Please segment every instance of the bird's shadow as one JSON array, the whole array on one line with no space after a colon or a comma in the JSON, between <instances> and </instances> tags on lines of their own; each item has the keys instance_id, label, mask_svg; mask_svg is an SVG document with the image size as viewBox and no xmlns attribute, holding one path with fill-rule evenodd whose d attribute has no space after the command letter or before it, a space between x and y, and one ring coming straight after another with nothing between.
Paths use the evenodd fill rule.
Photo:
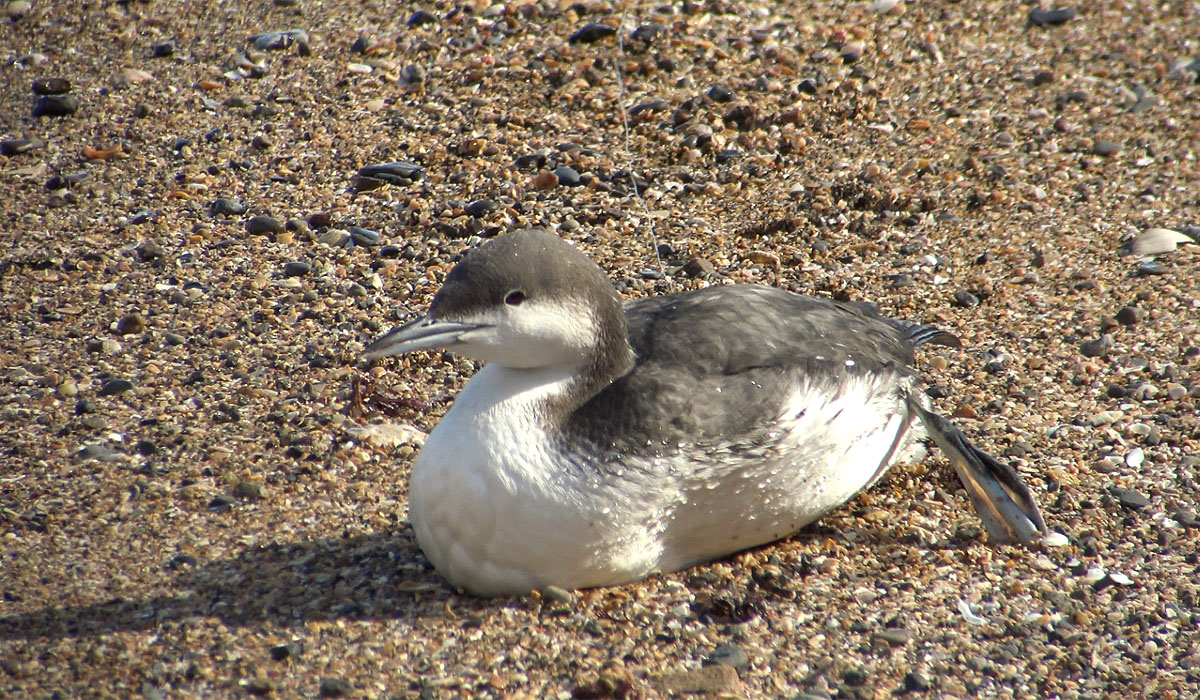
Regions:
<instances>
[{"instance_id":1,"label":"bird's shadow","mask_svg":"<svg viewBox=\"0 0 1200 700\"><path fill-rule=\"evenodd\" d=\"M36 610L0 617L0 639L37 639L91 636L122 631L154 629L168 622L213 617L234 628L270 622L283 627L295 627L315 620L416 618L422 608L429 611L430 598L445 600L456 595L437 575L421 554L408 530L249 547L235 557L205 561L181 554L164 563L164 572L156 594L147 595L121 591L102 601L76 604L49 605ZM9 606L14 602L10 591Z\"/></svg>"}]
</instances>

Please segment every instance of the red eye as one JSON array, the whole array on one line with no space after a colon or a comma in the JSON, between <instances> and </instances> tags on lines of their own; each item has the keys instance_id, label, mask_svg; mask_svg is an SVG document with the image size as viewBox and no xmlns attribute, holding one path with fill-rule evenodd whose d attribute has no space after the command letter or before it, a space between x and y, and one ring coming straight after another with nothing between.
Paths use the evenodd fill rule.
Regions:
<instances>
[{"instance_id":1,"label":"red eye","mask_svg":"<svg viewBox=\"0 0 1200 700\"><path fill-rule=\"evenodd\" d=\"M505 303L511 306L518 306L525 301L526 296L521 290L513 290L508 293L505 298Z\"/></svg>"}]
</instances>

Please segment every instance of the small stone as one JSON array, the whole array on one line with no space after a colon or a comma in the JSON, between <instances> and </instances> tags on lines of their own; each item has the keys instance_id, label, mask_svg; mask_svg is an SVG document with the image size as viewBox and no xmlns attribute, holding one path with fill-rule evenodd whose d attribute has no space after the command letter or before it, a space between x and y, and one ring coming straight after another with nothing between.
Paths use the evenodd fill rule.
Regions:
<instances>
[{"instance_id":1,"label":"small stone","mask_svg":"<svg viewBox=\"0 0 1200 700\"><path fill-rule=\"evenodd\" d=\"M187 340L185 336L172 332L166 332L163 336L168 345L177 346L185 344Z\"/></svg>"},{"instance_id":2,"label":"small stone","mask_svg":"<svg viewBox=\"0 0 1200 700\"><path fill-rule=\"evenodd\" d=\"M848 685L852 687L857 687L865 685L869 679L869 674L859 669L851 669L844 672L843 677L843 681Z\"/></svg>"},{"instance_id":3,"label":"small stone","mask_svg":"<svg viewBox=\"0 0 1200 700\"><path fill-rule=\"evenodd\" d=\"M750 661L748 655L740 646L734 644L726 643L717 646L709 656L705 659L705 664L718 664L730 667L740 671L746 669L749 665Z\"/></svg>"},{"instance_id":4,"label":"small stone","mask_svg":"<svg viewBox=\"0 0 1200 700\"><path fill-rule=\"evenodd\" d=\"M372 230L357 226L348 226L348 230L354 243L362 246L373 247L382 245L383 239L382 234Z\"/></svg>"},{"instance_id":5,"label":"small stone","mask_svg":"<svg viewBox=\"0 0 1200 700\"><path fill-rule=\"evenodd\" d=\"M1200 528L1200 522L1195 511L1187 508L1182 508L1177 510L1172 514L1172 518L1182 526L1186 528Z\"/></svg>"},{"instance_id":6,"label":"small stone","mask_svg":"<svg viewBox=\"0 0 1200 700\"><path fill-rule=\"evenodd\" d=\"M1056 76L1054 72L1050 70L1038 70L1033 77L1033 85L1038 86L1045 85L1054 82Z\"/></svg>"},{"instance_id":7,"label":"small stone","mask_svg":"<svg viewBox=\"0 0 1200 700\"><path fill-rule=\"evenodd\" d=\"M252 36L248 39L256 50L263 51L279 51L296 45L301 54L306 54L309 50L309 35L302 29L272 31Z\"/></svg>"},{"instance_id":8,"label":"small stone","mask_svg":"<svg viewBox=\"0 0 1200 700\"><path fill-rule=\"evenodd\" d=\"M400 185L408 185L423 179L426 170L421 166L405 162L389 162L364 166L356 174L354 185L356 191L367 191L381 186L385 184Z\"/></svg>"},{"instance_id":9,"label":"small stone","mask_svg":"<svg viewBox=\"0 0 1200 700\"><path fill-rule=\"evenodd\" d=\"M1084 356L1089 357L1096 358L1105 356L1115 343L1111 334L1103 334L1100 338L1093 340L1083 342L1080 346L1080 351Z\"/></svg>"},{"instance_id":10,"label":"small stone","mask_svg":"<svg viewBox=\"0 0 1200 700\"><path fill-rule=\"evenodd\" d=\"M116 325L117 333L121 335L128 335L141 333L145 331L146 327L145 317L138 313L131 313L123 316L119 319Z\"/></svg>"},{"instance_id":11,"label":"small stone","mask_svg":"<svg viewBox=\"0 0 1200 700\"><path fill-rule=\"evenodd\" d=\"M418 10L411 15L407 22L408 26L413 27L418 27L427 24L437 23L438 19L437 16L430 12L425 10Z\"/></svg>"},{"instance_id":12,"label":"small stone","mask_svg":"<svg viewBox=\"0 0 1200 700\"><path fill-rule=\"evenodd\" d=\"M875 632L872 636L872 639L881 641L892 647L900 647L908 644L912 637L912 633L904 629L886 629Z\"/></svg>"},{"instance_id":13,"label":"small stone","mask_svg":"<svg viewBox=\"0 0 1200 700\"><path fill-rule=\"evenodd\" d=\"M118 395L134 388L133 382L127 379L121 379L111 379L103 383L98 393L99 396L105 396Z\"/></svg>"},{"instance_id":14,"label":"small stone","mask_svg":"<svg viewBox=\"0 0 1200 700\"><path fill-rule=\"evenodd\" d=\"M1115 487L1110 491L1123 507L1133 510L1143 509L1150 504L1149 498L1137 491L1130 489Z\"/></svg>"},{"instance_id":15,"label":"small stone","mask_svg":"<svg viewBox=\"0 0 1200 700\"><path fill-rule=\"evenodd\" d=\"M311 271L312 267L310 263L302 261L292 261L285 264L283 270L284 277L296 277L306 275Z\"/></svg>"},{"instance_id":16,"label":"small stone","mask_svg":"<svg viewBox=\"0 0 1200 700\"><path fill-rule=\"evenodd\" d=\"M1098 140L1093 143L1092 151L1094 154L1106 157L1115 155L1121 151L1120 145L1114 142L1105 140Z\"/></svg>"},{"instance_id":17,"label":"small stone","mask_svg":"<svg viewBox=\"0 0 1200 700\"><path fill-rule=\"evenodd\" d=\"M499 205L495 202L490 200L478 200L470 204L466 209L467 214L475 218L480 218L484 217L498 209Z\"/></svg>"},{"instance_id":18,"label":"small stone","mask_svg":"<svg viewBox=\"0 0 1200 700\"><path fill-rule=\"evenodd\" d=\"M735 96L734 91L724 85L716 84L711 87L706 94L709 98L718 103L727 103L733 100Z\"/></svg>"},{"instance_id":19,"label":"small stone","mask_svg":"<svg viewBox=\"0 0 1200 700\"><path fill-rule=\"evenodd\" d=\"M585 26L574 32L568 38L568 43L592 43L604 38L615 35L617 30L613 27L608 25L597 23L588 23Z\"/></svg>"},{"instance_id":20,"label":"small stone","mask_svg":"<svg viewBox=\"0 0 1200 700\"><path fill-rule=\"evenodd\" d=\"M973 308L979 306L981 300L974 294L965 290L961 290L954 293L954 298L956 305L965 308Z\"/></svg>"},{"instance_id":21,"label":"small stone","mask_svg":"<svg viewBox=\"0 0 1200 700\"><path fill-rule=\"evenodd\" d=\"M700 277L712 274L715 270L714 264L705 258L697 257L693 257L684 264L683 269L684 273L690 277Z\"/></svg>"},{"instance_id":22,"label":"small stone","mask_svg":"<svg viewBox=\"0 0 1200 700\"><path fill-rule=\"evenodd\" d=\"M208 502L208 510L215 512L224 512L229 510L236 504L236 500L232 495L226 494L219 494Z\"/></svg>"},{"instance_id":23,"label":"small stone","mask_svg":"<svg viewBox=\"0 0 1200 700\"><path fill-rule=\"evenodd\" d=\"M818 91L818 84L813 78L806 78L797 83L797 90L800 92L811 95L815 95Z\"/></svg>"},{"instance_id":24,"label":"small stone","mask_svg":"<svg viewBox=\"0 0 1200 700\"><path fill-rule=\"evenodd\" d=\"M251 143L252 147L258 150L268 150L273 147L274 143L270 138L262 134L258 134L252 138Z\"/></svg>"},{"instance_id":25,"label":"small stone","mask_svg":"<svg viewBox=\"0 0 1200 700\"><path fill-rule=\"evenodd\" d=\"M1037 8L1029 12L1029 20L1031 24L1037 26L1060 25L1076 17L1077 11L1073 8L1062 8L1049 10Z\"/></svg>"},{"instance_id":26,"label":"small stone","mask_svg":"<svg viewBox=\"0 0 1200 700\"><path fill-rule=\"evenodd\" d=\"M28 0L13 0L6 5L6 12L10 19L17 20L28 14L32 9L32 3Z\"/></svg>"},{"instance_id":27,"label":"small stone","mask_svg":"<svg viewBox=\"0 0 1200 700\"><path fill-rule=\"evenodd\" d=\"M840 55L844 63L854 63L860 59L865 49L865 44L861 41L852 41L846 43L840 51Z\"/></svg>"},{"instance_id":28,"label":"small stone","mask_svg":"<svg viewBox=\"0 0 1200 700\"><path fill-rule=\"evenodd\" d=\"M698 693L714 695L735 695L740 687L737 671L733 667L722 665L708 665L695 670L666 674L659 678L658 685L663 692L669 694L679 694Z\"/></svg>"},{"instance_id":29,"label":"small stone","mask_svg":"<svg viewBox=\"0 0 1200 700\"><path fill-rule=\"evenodd\" d=\"M245 213L246 209L245 205L233 199L227 198L219 198L210 205L210 213L214 216L220 216L239 215Z\"/></svg>"},{"instance_id":30,"label":"small stone","mask_svg":"<svg viewBox=\"0 0 1200 700\"><path fill-rule=\"evenodd\" d=\"M9 139L0 142L0 155L9 157L19 155L27 152L33 149L38 143L30 139Z\"/></svg>"},{"instance_id":31,"label":"small stone","mask_svg":"<svg viewBox=\"0 0 1200 700\"><path fill-rule=\"evenodd\" d=\"M1058 532L1050 532L1041 538L1041 542L1043 546L1053 548L1063 547L1069 544L1069 539L1065 534Z\"/></svg>"},{"instance_id":32,"label":"small stone","mask_svg":"<svg viewBox=\"0 0 1200 700\"><path fill-rule=\"evenodd\" d=\"M1145 314L1139 308L1130 306L1125 306L1118 311L1115 317L1118 323L1124 326L1131 326L1140 322Z\"/></svg>"},{"instance_id":33,"label":"small stone","mask_svg":"<svg viewBox=\"0 0 1200 700\"><path fill-rule=\"evenodd\" d=\"M80 100L76 95L68 94L66 95L45 95L40 97L35 101L32 111L32 117L36 118L44 116L68 116L76 112L80 105Z\"/></svg>"},{"instance_id":34,"label":"small stone","mask_svg":"<svg viewBox=\"0 0 1200 700\"><path fill-rule=\"evenodd\" d=\"M353 690L353 686L350 682L343 679L330 677L324 677L320 679L319 692L322 697L341 697L350 694Z\"/></svg>"},{"instance_id":35,"label":"small stone","mask_svg":"<svg viewBox=\"0 0 1200 700\"><path fill-rule=\"evenodd\" d=\"M276 690L276 686L269 679L256 677L248 680L244 686L246 690L249 694L259 696L272 694Z\"/></svg>"},{"instance_id":36,"label":"small stone","mask_svg":"<svg viewBox=\"0 0 1200 700\"><path fill-rule=\"evenodd\" d=\"M249 234L256 235L276 234L285 231L284 223L273 217L260 215L253 217L246 222L246 229Z\"/></svg>"},{"instance_id":37,"label":"small stone","mask_svg":"<svg viewBox=\"0 0 1200 700\"><path fill-rule=\"evenodd\" d=\"M105 461L114 459L119 456L104 445L95 444L93 445L87 445L75 453L75 458L82 460L91 460L93 459Z\"/></svg>"},{"instance_id":38,"label":"small stone","mask_svg":"<svg viewBox=\"0 0 1200 700\"><path fill-rule=\"evenodd\" d=\"M582 180L580 175L575 169L568 166L562 166L552 171L557 179L559 184L570 187L578 186L582 184Z\"/></svg>"},{"instance_id":39,"label":"small stone","mask_svg":"<svg viewBox=\"0 0 1200 700\"><path fill-rule=\"evenodd\" d=\"M906 692L924 692L930 690L931 686L929 679L919 672L913 671L906 674L903 680L903 687Z\"/></svg>"},{"instance_id":40,"label":"small stone","mask_svg":"<svg viewBox=\"0 0 1200 700\"><path fill-rule=\"evenodd\" d=\"M54 77L52 78L40 78L33 81L31 87L34 94L41 95L61 95L70 92L72 88L72 84L67 78Z\"/></svg>"},{"instance_id":41,"label":"small stone","mask_svg":"<svg viewBox=\"0 0 1200 700\"><path fill-rule=\"evenodd\" d=\"M233 495L239 499L245 501L257 501L264 500L267 496L267 489L262 483L246 480L242 480L234 488Z\"/></svg>"},{"instance_id":42,"label":"small stone","mask_svg":"<svg viewBox=\"0 0 1200 700\"><path fill-rule=\"evenodd\" d=\"M151 57L158 58L171 57L175 52L175 43L168 41L153 45L151 49Z\"/></svg>"},{"instance_id":43,"label":"small stone","mask_svg":"<svg viewBox=\"0 0 1200 700\"><path fill-rule=\"evenodd\" d=\"M298 641L293 641L285 644L278 645L270 649L269 653L273 660L278 661L282 661L290 658L295 659L300 657L303 651L303 645Z\"/></svg>"},{"instance_id":44,"label":"small stone","mask_svg":"<svg viewBox=\"0 0 1200 700\"><path fill-rule=\"evenodd\" d=\"M533 185L537 188L543 190L551 189L559 185L559 179L554 172L542 171L533 179Z\"/></svg>"},{"instance_id":45,"label":"small stone","mask_svg":"<svg viewBox=\"0 0 1200 700\"><path fill-rule=\"evenodd\" d=\"M574 602L574 597L571 592L556 586L548 586L540 590L544 600L555 603L564 604L570 604Z\"/></svg>"}]
</instances>

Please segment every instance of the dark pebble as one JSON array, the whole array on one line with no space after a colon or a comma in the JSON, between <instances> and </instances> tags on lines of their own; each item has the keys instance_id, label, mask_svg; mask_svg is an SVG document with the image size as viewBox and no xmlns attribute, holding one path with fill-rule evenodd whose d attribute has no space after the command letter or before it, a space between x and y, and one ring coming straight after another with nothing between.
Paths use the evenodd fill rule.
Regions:
<instances>
[{"instance_id":1,"label":"dark pebble","mask_svg":"<svg viewBox=\"0 0 1200 700\"><path fill-rule=\"evenodd\" d=\"M616 29L608 25L597 23L590 23L571 34L568 39L568 43L592 43L599 40L616 34Z\"/></svg>"},{"instance_id":2,"label":"dark pebble","mask_svg":"<svg viewBox=\"0 0 1200 700\"><path fill-rule=\"evenodd\" d=\"M106 428L107 424L105 420L99 416L93 415L88 415L83 418L81 422L87 428L98 431Z\"/></svg>"},{"instance_id":3,"label":"dark pebble","mask_svg":"<svg viewBox=\"0 0 1200 700\"><path fill-rule=\"evenodd\" d=\"M851 669L843 673L843 680L848 686L856 687L864 685L869 678L867 673L858 669Z\"/></svg>"},{"instance_id":4,"label":"dark pebble","mask_svg":"<svg viewBox=\"0 0 1200 700\"><path fill-rule=\"evenodd\" d=\"M669 103L664 100L655 100L648 102L644 102L636 105L629 110L629 117L635 117L644 112L661 112L666 111L670 107Z\"/></svg>"},{"instance_id":5,"label":"dark pebble","mask_svg":"<svg viewBox=\"0 0 1200 700\"><path fill-rule=\"evenodd\" d=\"M247 680L244 686L247 693L258 696L270 695L276 691L277 687L270 679L255 677Z\"/></svg>"},{"instance_id":6,"label":"dark pebble","mask_svg":"<svg viewBox=\"0 0 1200 700\"><path fill-rule=\"evenodd\" d=\"M55 77L56 78L43 78L35 79L32 83L32 91L38 95L60 95L69 92L72 88L72 84L68 79Z\"/></svg>"},{"instance_id":7,"label":"dark pebble","mask_svg":"<svg viewBox=\"0 0 1200 700\"><path fill-rule=\"evenodd\" d=\"M161 58L173 56L175 52L175 47L174 43L169 41L156 44L151 48L151 56L154 58Z\"/></svg>"},{"instance_id":8,"label":"dark pebble","mask_svg":"<svg viewBox=\"0 0 1200 700\"><path fill-rule=\"evenodd\" d=\"M1187 528L1200 528L1200 522L1197 518L1196 511L1189 509L1183 508L1176 511L1172 514L1172 518L1181 525Z\"/></svg>"},{"instance_id":9,"label":"dark pebble","mask_svg":"<svg viewBox=\"0 0 1200 700\"><path fill-rule=\"evenodd\" d=\"M582 184L582 180L580 175L575 169L568 166L562 166L553 170L553 174L557 176L559 184L566 186L578 186Z\"/></svg>"},{"instance_id":10,"label":"dark pebble","mask_svg":"<svg viewBox=\"0 0 1200 700\"><path fill-rule=\"evenodd\" d=\"M1125 388L1121 385L1114 384L1107 387L1106 394L1109 398L1120 399L1125 397L1127 393Z\"/></svg>"},{"instance_id":11,"label":"dark pebble","mask_svg":"<svg viewBox=\"0 0 1200 700\"><path fill-rule=\"evenodd\" d=\"M818 88L817 82L811 78L806 78L797 83L797 90L800 92L811 95L817 94Z\"/></svg>"},{"instance_id":12,"label":"dark pebble","mask_svg":"<svg viewBox=\"0 0 1200 700\"><path fill-rule=\"evenodd\" d=\"M1077 11L1073 8L1063 8L1048 10L1037 8L1029 12L1029 19L1030 23L1036 26L1059 25L1064 23L1076 17Z\"/></svg>"},{"instance_id":13,"label":"dark pebble","mask_svg":"<svg viewBox=\"0 0 1200 700\"><path fill-rule=\"evenodd\" d=\"M912 635L908 630L902 629L886 629L877 632L872 635L873 639L881 641L892 647L900 647L906 645L911 639Z\"/></svg>"},{"instance_id":14,"label":"dark pebble","mask_svg":"<svg viewBox=\"0 0 1200 700\"><path fill-rule=\"evenodd\" d=\"M275 646L270 649L270 656L276 661L282 661L290 658L294 659L300 657L303 651L302 644L296 640L288 643Z\"/></svg>"},{"instance_id":15,"label":"dark pebble","mask_svg":"<svg viewBox=\"0 0 1200 700\"><path fill-rule=\"evenodd\" d=\"M964 308L973 308L979 306L980 302L979 297L967 290L961 290L954 293L954 299L956 304Z\"/></svg>"},{"instance_id":16,"label":"dark pebble","mask_svg":"<svg viewBox=\"0 0 1200 700\"><path fill-rule=\"evenodd\" d=\"M152 456L159 453L159 448L157 444L149 440L141 439L136 444L136 449L141 456Z\"/></svg>"},{"instance_id":17,"label":"dark pebble","mask_svg":"<svg viewBox=\"0 0 1200 700\"><path fill-rule=\"evenodd\" d=\"M307 223L311 228L318 229L332 225L332 214L328 212L319 212L310 215L307 219Z\"/></svg>"},{"instance_id":18,"label":"dark pebble","mask_svg":"<svg viewBox=\"0 0 1200 700\"><path fill-rule=\"evenodd\" d=\"M749 665L750 661L748 656L742 648L734 644L725 643L717 646L713 651L705 660L705 664L714 664L728 666L740 671L746 669Z\"/></svg>"},{"instance_id":19,"label":"dark pebble","mask_svg":"<svg viewBox=\"0 0 1200 700\"><path fill-rule=\"evenodd\" d=\"M1144 495L1134 490L1122 488L1111 488L1111 493L1120 503L1124 507L1133 510L1137 510L1150 505L1149 499Z\"/></svg>"},{"instance_id":20,"label":"dark pebble","mask_svg":"<svg viewBox=\"0 0 1200 700\"><path fill-rule=\"evenodd\" d=\"M1103 140L1096 140L1093 145L1092 151L1094 154L1106 157L1116 155L1121 149L1120 145L1114 142Z\"/></svg>"},{"instance_id":21,"label":"dark pebble","mask_svg":"<svg viewBox=\"0 0 1200 700\"><path fill-rule=\"evenodd\" d=\"M208 504L208 510L216 512L222 512L230 510L236 504L236 500L232 495L226 494L220 494L212 499Z\"/></svg>"},{"instance_id":22,"label":"dark pebble","mask_svg":"<svg viewBox=\"0 0 1200 700\"><path fill-rule=\"evenodd\" d=\"M308 51L309 37L305 30L295 29L291 30L279 30L251 36L249 40L257 50L272 51L283 50L296 44L303 54Z\"/></svg>"},{"instance_id":23,"label":"dark pebble","mask_svg":"<svg viewBox=\"0 0 1200 700\"><path fill-rule=\"evenodd\" d=\"M1084 356L1089 357L1096 358L1105 356L1112 347L1114 342L1112 336L1108 334L1103 334L1100 338L1093 340L1083 342L1080 346L1080 351Z\"/></svg>"},{"instance_id":24,"label":"dark pebble","mask_svg":"<svg viewBox=\"0 0 1200 700\"><path fill-rule=\"evenodd\" d=\"M283 223L277 219L267 216L254 216L246 222L246 228L247 232L253 235L261 235L279 233L283 232L285 228Z\"/></svg>"},{"instance_id":25,"label":"dark pebble","mask_svg":"<svg viewBox=\"0 0 1200 700\"><path fill-rule=\"evenodd\" d=\"M88 445L76 452L74 456L79 459L84 460L98 459L99 460L110 460L118 455L104 445L94 444L96 445Z\"/></svg>"},{"instance_id":26,"label":"dark pebble","mask_svg":"<svg viewBox=\"0 0 1200 700\"><path fill-rule=\"evenodd\" d=\"M407 22L408 26L413 27L418 27L426 24L437 23L438 19L437 16L430 12L425 10L418 10L411 15Z\"/></svg>"},{"instance_id":27,"label":"dark pebble","mask_svg":"<svg viewBox=\"0 0 1200 700\"><path fill-rule=\"evenodd\" d=\"M359 169L357 176L365 179L379 181L379 184L399 184L406 185L420 180L424 175L425 170L421 166L405 162L390 162L369 165ZM370 187L364 188L360 184L359 189L370 189Z\"/></svg>"},{"instance_id":28,"label":"dark pebble","mask_svg":"<svg viewBox=\"0 0 1200 700\"><path fill-rule=\"evenodd\" d=\"M635 41L642 41L648 43L652 42L666 31L663 25L655 23L641 24L631 33L630 38Z\"/></svg>"},{"instance_id":29,"label":"dark pebble","mask_svg":"<svg viewBox=\"0 0 1200 700\"><path fill-rule=\"evenodd\" d=\"M10 139L8 140L0 141L0 155L9 157L25 153L31 150L36 146L36 142L30 139Z\"/></svg>"},{"instance_id":30,"label":"dark pebble","mask_svg":"<svg viewBox=\"0 0 1200 700\"><path fill-rule=\"evenodd\" d=\"M400 246L394 245L384 245L378 252L378 256L384 258L396 258L400 256L403 250Z\"/></svg>"},{"instance_id":31,"label":"dark pebble","mask_svg":"<svg viewBox=\"0 0 1200 700\"><path fill-rule=\"evenodd\" d=\"M1115 318L1119 324L1126 326L1131 326L1140 322L1144 315L1140 308L1129 306L1125 306L1118 311Z\"/></svg>"},{"instance_id":32,"label":"dark pebble","mask_svg":"<svg viewBox=\"0 0 1200 700\"><path fill-rule=\"evenodd\" d=\"M639 271L639 276L645 279L662 279L664 275L661 271L651 268L644 268Z\"/></svg>"},{"instance_id":33,"label":"dark pebble","mask_svg":"<svg viewBox=\"0 0 1200 700\"><path fill-rule=\"evenodd\" d=\"M178 346L186 343L186 337L180 334L170 332L166 332L163 337L168 344L174 346Z\"/></svg>"},{"instance_id":34,"label":"dark pebble","mask_svg":"<svg viewBox=\"0 0 1200 700\"><path fill-rule=\"evenodd\" d=\"M274 145L270 138L264 135L260 134L253 137L251 144L252 147L258 150L269 150Z\"/></svg>"},{"instance_id":35,"label":"dark pebble","mask_svg":"<svg viewBox=\"0 0 1200 700\"><path fill-rule=\"evenodd\" d=\"M341 697L353 692L353 685L348 681L338 678L324 677L320 679L319 691L321 696L326 697Z\"/></svg>"},{"instance_id":36,"label":"dark pebble","mask_svg":"<svg viewBox=\"0 0 1200 700\"><path fill-rule=\"evenodd\" d=\"M101 388L98 393L102 396L118 395L134 388L133 382L127 379L110 379L102 384Z\"/></svg>"},{"instance_id":37,"label":"dark pebble","mask_svg":"<svg viewBox=\"0 0 1200 700\"><path fill-rule=\"evenodd\" d=\"M913 671L906 674L903 680L903 687L906 692L924 692L930 690L931 686L929 679L921 673Z\"/></svg>"},{"instance_id":38,"label":"dark pebble","mask_svg":"<svg viewBox=\"0 0 1200 700\"><path fill-rule=\"evenodd\" d=\"M349 226L348 229L352 239L356 245L371 247L380 246L383 240L382 234L372 230L357 226Z\"/></svg>"},{"instance_id":39,"label":"dark pebble","mask_svg":"<svg viewBox=\"0 0 1200 700\"><path fill-rule=\"evenodd\" d=\"M80 99L74 95L68 94L66 95L47 95L39 97L35 102L32 111L32 116L36 118L44 116L67 116L76 112L80 105Z\"/></svg>"},{"instance_id":40,"label":"dark pebble","mask_svg":"<svg viewBox=\"0 0 1200 700\"><path fill-rule=\"evenodd\" d=\"M1142 277L1164 275L1168 272L1168 268L1160 263L1153 261L1143 261L1137 266L1136 275Z\"/></svg>"},{"instance_id":41,"label":"dark pebble","mask_svg":"<svg viewBox=\"0 0 1200 700\"><path fill-rule=\"evenodd\" d=\"M246 206L240 202L229 198L219 198L210 205L210 213L214 216L242 215L246 210Z\"/></svg>"},{"instance_id":42,"label":"dark pebble","mask_svg":"<svg viewBox=\"0 0 1200 700\"><path fill-rule=\"evenodd\" d=\"M1033 85L1038 86L1045 85L1054 82L1056 76L1054 72L1049 70L1038 70L1033 77Z\"/></svg>"},{"instance_id":43,"label":"dark pebble","mask_svg":"<svg viewBox=\"0 0 1200 700\"><path fill-rule=\"evenodd\" d=\"M118 320L116 327L117 333L121 335L128 335L141 333L145 331L146 327L145 317L138 313L131 313L123 316Z\"/></svg>"},{"instance_id":44,"label":"dark pebble","mask_svg":"<svg viewBox=\"0 0 1200 700\"><path fill-rule=\"evenodd\" d=\"M285 277L296 277L306 275L311 271L312 267L310 263L302 261L293 261L285 264L283 270Z\"/></svg>"},{"instance_id":45,"label":"dark pebble","mask_svg":"<svg viewBox=\"0 0 1200 700\"><path fill-rule=\"evenodd\" d=\"M709 98L718 103L726 103L734 100L735 94L733 90L723 85L717 84L710 87L706 94Z\"/></svg>"},{"instance_id":46,"label":"dark pebble","mask_svg":"<svg viewBox=\"0 0 1200 700\"><path fill-rule=\"evenodd\" d=\"M470 204L466 209L467 214L475 218L482 218L495 211L499 206L496 202L489 200L478 200Z\"/></svg>"}]
</instances>

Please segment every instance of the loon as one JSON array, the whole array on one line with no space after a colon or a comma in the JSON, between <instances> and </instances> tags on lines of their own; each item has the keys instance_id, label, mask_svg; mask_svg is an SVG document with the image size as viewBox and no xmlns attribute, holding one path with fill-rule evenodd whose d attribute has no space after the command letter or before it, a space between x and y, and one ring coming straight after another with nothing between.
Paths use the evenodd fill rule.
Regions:
<instances>
[{"instance_id":1,"label":"loon","mask_svg":"<svg viewBox=\"0 0 1200 700\"><path fill-rule=\"evenodd\" d=\"M948 457L994 542L1032 545L1047 528L1030 491L1013 469L975 447L957 428L934 412L913 367L914 348L926 342L958 346L957 337L927 326L882 318L870 306L803 296L766 286L736 284L622 302L607 275L575 246L544 230L522 230L498 237L468 251L448 274L427 314L384 335L362 351L367 360L438 348L484 362L425 441L413 465L409 491L410 521L423 553L449 584L482 596L522 594L552 586L570 589L617 585L684 568L789 536L871 486L893 465L923 458L927 440L937 444Z\"/></svg>"}]
</instances>

